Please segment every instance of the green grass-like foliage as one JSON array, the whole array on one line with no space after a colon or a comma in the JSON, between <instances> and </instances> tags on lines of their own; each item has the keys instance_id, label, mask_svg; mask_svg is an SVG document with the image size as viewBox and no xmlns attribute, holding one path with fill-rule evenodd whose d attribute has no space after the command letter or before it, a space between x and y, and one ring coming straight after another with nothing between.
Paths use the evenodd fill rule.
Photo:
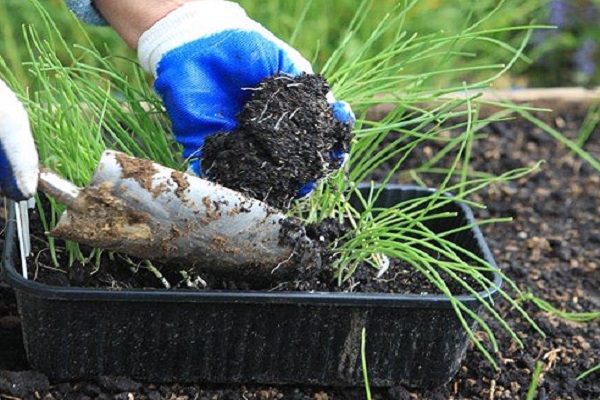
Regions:
<instances>
[{"instance_id":1,"label":"green grass-like foliage","mask_svg":"<svg viewBox=\"0 0 600 400\"><path fill-rule=\"evenodd\" d=\"M319 68L326 63L339 47L340 40L345 36L349 21L362 9L361 0L300 1L278 0L238 0L248 14L294 46ZM410 32L417 32L421 35L445 33L455 34L464 30L468 21L482 20L483 29L494 29L523 25L545 8L547 0L506 0L505 11L495 14L493 18L484 18L497 4L497 0L482 0L475 2L468 0L455 0L448 2L437 0L422 0L410 7L406 15L405 28ZM3 0L0 4L0 53L22 85L30 85L34 83L23 63L30 57L22 45L21 28L22 24L36 24L40 21L39 12L30 0ZM91 40L101 55L132 57L133 53L110 28L86 26L81 27L65 8L64 0L47 0L38 3L60 27L61 35L67 43L82 43ZM403 3L396 0L378 0L370 10L368 16L347 43L347 50L358 48L385 16ZM502 63L505 55L497 52L483 41L469 44L469 52L443 61L449 66L459 67L467 60L470 64L489 65ZM519 32L505 29L497 32L494 39L501 42L514 43L519 42ZM393 33L389 33L369 49L370 55L377 55L385 46L385 42L393 39ZM69 63L69 52L62 48L55 48L57 59ZM112 60L121 71L131 71L133 66L126 61ZM351 51L345 51L344 62L352 62ZM442 85L447 81L445 74L437 77ZM525 68L528 64L519 64L517 69ZM470 71L471 76L477 75L478 71ZM94 60L88 60L94 66ZM419 72L417 67L412 72Z\"/></svg>"},{"instance_id":2,"label":"green grass-like foliage","mask_svg":"<svg viewBox=\"0 0 600 400\"><path fill-rule=\"evenodd\" d=\"M596 373L600 371L600 363L596 365L588 370L585 371L579 375L578 375L576 379L578 380L582 380L588 378L591 374Z\"/></svg>"},{"instance_id":3,"label":"green grass-like foliage","mask_svg":"<svg viewBox=\"0 0 600 400\"><path fill-rule=\"evenodd\" d=\"M534 400L537 390L542 372L544 366L544 362L537 362L532 376L532 381L528 389L526 400Z\"/></svg>"},{"instance_id":4,"label":"green grass-like foliage","mask_svg":"<svg viewBox=\"0 0 600 400\"><path fill-rule=\"evenodd\" d=\"M34 2L27 0L2 0L0 4L0 54L4 62L14 76L23 87L27 86L36 91L36 79L30 74L26 63L31 60L29 50L23 45L22 28L25 25L41 26L44 22L40 14L40 8L49 15L52 20L60 28L60 36L67 43L81 43L88 47L92 44L101 56L109 55L131 57L133 53L111 28L87 26L81 26L66 8L64 0L46 0L38 2ZM79 58L85 50L71 47L53 46L54 56L64 64L69 64L73 54ZM134 66L129 61L113 59L112 63L121 71L131 71ZM101 64L95 64L95 60L88 59L87 63L92 66ZM39 32L49 33L47 29L43 28Z\"/></svg>"},{"instance_id":5,"label":"green grass-like foliage","mask_svg":"<svg viewBox=\"0 0 600 400\"><path fill-rule=\"evenodd\" d=\"M17 93L28 109L33 132L41 164L67 178L76 184L83 186L89 182L102 153L107 148L119 150L140 157L148 158L170 167L178 167L178 147L169 134L170 124L162 108L162 104L147 82L147 75L139 68L134 60L102 55L84 29L79 25L80 42L74 46L65 42L61 34L61 29L38 1L31 1L30 5L36 9L38 14L36 28L30 25L24 25L21 32L28 57L22 64L29 74L30 87L20 86L21 79L4 57L0 57L0 75ZM43 214L46 231L52 227L64 208L51 199L53 213ZM71 259L85 259L96 255L83 256L77 245L69 243ZM50 249L54 257L56 248L52 245ZM127 64L125 71L118 67Z\"/></svg>"}]
</instances>

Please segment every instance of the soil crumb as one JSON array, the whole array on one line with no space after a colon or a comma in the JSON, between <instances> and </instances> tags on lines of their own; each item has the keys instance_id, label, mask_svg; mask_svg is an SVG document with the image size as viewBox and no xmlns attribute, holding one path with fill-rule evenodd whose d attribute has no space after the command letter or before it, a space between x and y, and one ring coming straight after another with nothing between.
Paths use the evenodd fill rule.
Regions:
<instances>
[{"instance_id":1,"label":"soil crumb","mask_svg":"<svg viewBox=\"0 0 600 400\"><path fill-rule=\"evenodd\" d=\"M153 187L153 177L158 171L155 167L153 162L145 159L135 158L119 152L115 152L115 158L120 165L123 179L131 178L137 182L143 188L152 193L155 198L162 193L162 187Z\"/></svg>"},{"instance_id":2,"label":"soil crumb","mask_svg":"<svg viewBox=\"0 0 600 400\"><path fill-rule=\"evenodd\" d=\"M238 128L232 132L220 133L207 138L203 147L202 169L208 178L230 188L244 193L286 211L303 186L323 178L341 167L342 159L339 155L348 151L352 128L336 119L326 97L330 87L321 75L305 74L295 78L281 75L263 80L257 88L252 89L252 95L240 114Z\"/></svg>"}]
</instances>

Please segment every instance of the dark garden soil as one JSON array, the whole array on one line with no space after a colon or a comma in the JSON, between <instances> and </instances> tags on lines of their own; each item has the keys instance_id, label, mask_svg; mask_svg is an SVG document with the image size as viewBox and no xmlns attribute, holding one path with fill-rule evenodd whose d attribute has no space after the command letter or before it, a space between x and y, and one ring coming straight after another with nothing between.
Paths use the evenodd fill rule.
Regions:
<instances>
[{"instance_id":1,"label":"dark garden soil","mask_svg":"<svg viewBox=\"0 0 600 400\"><path fill-rule=\"evenodd\" d=\"M326 97L330 87L322 76L305 74L295 78L282 75L266 79L256 88L252 88L252 96L240 114L238 127L233 132L214 135L207 138L203 147L202 170L210 179L281 209L288 209L291 202L305 184L321 179L339 168L343 158L334 156L348 151L351 133L351 128L335 119Z\"/></svg>"},{"instance_id":2,"label":"dark garden soil","mask_svg":"<svg viewBox=\"0 0 600 400\"><path fill-rule=\"evenodd\" d=\"M380 276L371 264L363 263L358 265L351 278L339 285L334 266L335 256L330 247L335 241L348 233L349 229L330 218L321 223L305 227L307 237L311 240L310 248L300 245L291 259L273 273L263 274L251 266L222 271L212 268L204 270L199 266L191 269L189 265L169 264L153 262L153 270L146 267L142 260L124 255L105 252L100 256L99 262L74 262L69 268L67 252L60 251L55 255L61 266L55 266L43 240L32 243L32 252L38 256L28 258L29 279L53 286L105 288L111 290L165 288L187 290L302 291L432 294L441 294L440 290L423 275L415 272L409 264L398 259L391 259L386 271ZM37 211L30 214L31 234L33 238L44 238L44 233ZM447 287L453 294L465 294L464 290L457 280L449 278L442 270L440 276L447 278ZM460 277L472 287L484 289L469 275ZM91 254L92 248L81 246L83 254ZM64 248L64 242L56 240L57 248ZM203 282L192 287L189 282Z\"/></svg>"},{"instance_id":3,"label":"dark garden soil","mask_svg":"<svg viewBox=\"0 0 600 400\"><path fill-rule=\"evenodd\" d=\"M540 130L523 121L496 123L485 129L484 137L474 145L472 160L475 169L497 174L545 160L538 171L516 181L490 187L479 192L474 199L488 205L486 210L476 210L477 219L511 216L514 222L484 226L484 234L499 266L521 289L531 292L562 310L575 312L596 311L600 309L600 186L600 174ZM498 311L518 333L525 346L522 350L493 320L487 321L495 331L502 353L498 357L501 371L494 371L478 351L470 349L455 379L447 385L425 392L410 388L400 387L372 390L374 399L525 399L536 362L544 365L536 399L600 399L600 375L595 373L580 381L574 379L577 375L600 362L600 325L597 321L585 324L568 322L530 305L525 306L546 334L546 338L541 337L504 301L497 299ZM366 399L363 388L339 389L304 387L260 387L256 385L223 387L187 384L157 385L132 381L126 377L103 377L87 382L49 382L43 375L29 370L24 358L14 297L10 288L0 282L0 398L24 398L213 399ZM552 119L553 126L573 138L582 122L581 116L558 116ZM435 155L438 149L433 143L411 156L407 166L416 166ZM585 149L600 159L600 128L596 127ZM423 177L429 185L435 186L439 178Z\"/></svg>"}]
</instances>

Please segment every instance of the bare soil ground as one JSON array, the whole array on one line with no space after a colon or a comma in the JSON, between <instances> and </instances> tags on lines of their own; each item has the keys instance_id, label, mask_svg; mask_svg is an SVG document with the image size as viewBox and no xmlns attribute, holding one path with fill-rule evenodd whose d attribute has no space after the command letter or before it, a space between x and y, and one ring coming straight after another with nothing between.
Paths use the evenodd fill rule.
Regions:
<instances>
[{"instance_id":1,"label":"bare soil ground","mask_svg":"<svg viewBox=\"0 0 600 400\"><path fill-rule=\"evenodd\" d=\"M478 141L473 149L473 161L475 169L496 173L546 160L538 172L507 184L493 186L478 193L474 198L489 206L484 210L476 210L478 219L513 216L513 222L485 226L484 233L500 268L525 291L530 291L562 310L580 312L599 311L600 304L600 174L539 129L524 121L496 123L485 129L486 137ZM600 324L596 321L584 324L569 322L528 304L526 308L545 332L546 338L541 337L505 302L499 300L496 305L500 313L519 334L525 345L524 349L518 348L512 338L500 329L496 330L501 351L499 371L494 371L477 350L470 349L456 378L445 386L425 392L410 388L400 387L372 390L374 399L525 399L536 362L544 363L536 399L595 400L600 399L600 377L597 372L582 380L576 380L577 375L600 362ZM364 388L340 389L305 387L260 387L255 385L228 387L218 387L196 384L157 385L132 381L126 377L103 377L87 382L50 382L42 375L28 369L21 343L19 319L11 289L0 281L0 398L157 399L365 399ZM552 118L553 126L573 138L581 125L582 117L562 115ZM409 165L417 166L438 151L434 144L412 155ZM600 128L596 128L585 148L594 156L600 159ZM426 178L434 186L437 178ZM489 321L493 328L498 328L497 322Z\"/></svg>"}]
</instances>

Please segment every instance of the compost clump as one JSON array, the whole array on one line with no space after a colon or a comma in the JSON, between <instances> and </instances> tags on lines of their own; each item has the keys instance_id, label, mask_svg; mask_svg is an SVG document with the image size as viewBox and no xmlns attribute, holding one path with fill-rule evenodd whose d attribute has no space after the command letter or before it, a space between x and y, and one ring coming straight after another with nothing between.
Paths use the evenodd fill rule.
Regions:
<instances>
[{"instance_id":1,"label":"compost clump","mask_svg":"<svg viewBox=\"0 0 600 400\"><path fill-rule=\"evenodd\" d=\"M322 76L314 74L304 74L297 77L279 75L264 80L255 88L248 88L252 94L238 117L239 125L234 131L218 133L207 138L203 147L202 169L208 178L222 185L246 194L282 210L289 209L293 200L305 185L322 179L340 168L343 162L342 154L348 151L351 135L351 127L337 120L327 99L329 86Z\"/></svg>"}]
</instances>

